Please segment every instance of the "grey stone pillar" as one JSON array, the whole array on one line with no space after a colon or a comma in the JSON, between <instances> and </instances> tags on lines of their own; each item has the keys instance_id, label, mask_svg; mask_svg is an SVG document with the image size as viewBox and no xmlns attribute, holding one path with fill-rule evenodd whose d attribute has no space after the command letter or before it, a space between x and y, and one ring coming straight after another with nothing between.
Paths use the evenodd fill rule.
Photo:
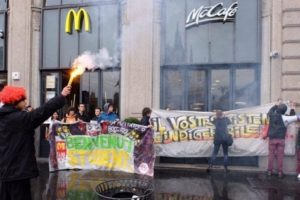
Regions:
<instances>
[{"instance_id":1,"label":"grey stone pillar","mask_svg":"<svg viewBox=\"0 0 300 200\"><path fill-rule=\"evenodd\" d=\"M40 23L42 0L24 0L20 1L16 0L9 0L8 25L8 51L7 55L8 75L8 83L12 85L22 86L26 88L28 98L28 102L34 106L38 106L39 104L40 89L39 68L40 44ZM12 80L12 72L20 72L20 80Z\"/></svg>"},{"instance_id":2,"label":"grey stone pillar","mask_svg":"<svg viewBox=\"0 0 300 200\"><path fill-rule=\"evenodd\" d=\"M152 0L128 0L123 2L122 29L122 48L121 91L121 119L131 116L140 117L142 108L146 106L152 107L153 100L152 96L153 92L153 65L154 50L153 46L158 44L154 44L154 27L153 23L154 1Z\"/></svg>"},{"instance_id":3,"label":"grey stone pillar","mask_svg":"<svg viewBox=\"0 0 300 200\"><path fill-rule=\"evenodd\" d=\"M8 75L8 84L25 87L27 91L27 100L34 108L40 105L40 74L39 70L40 52L41 9L43 0L9 0L8 23L8 29L7 33L8 37L8 51L7 55ZM40 139L39 134L35 134L36 155L38 156ZM12 72L20 72L20 80L12 80ZM35 132L39 133L39 129Z\"/></svg>"}]
</instances>

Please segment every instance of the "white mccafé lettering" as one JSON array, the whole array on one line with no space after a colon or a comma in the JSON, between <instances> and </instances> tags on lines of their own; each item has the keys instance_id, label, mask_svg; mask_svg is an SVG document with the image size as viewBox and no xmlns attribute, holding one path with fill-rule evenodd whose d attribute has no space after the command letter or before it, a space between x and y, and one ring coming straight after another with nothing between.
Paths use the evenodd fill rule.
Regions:
<instances>
[{"instance_id":1,"label":"white mccaf\u00e9 lettering","mask_svg":"<svg viewBox=\"0 0 300 200\"><path fill-rule=\"evenodd\" d=\"M236 3L231 4L229 8L224 8L224 7L223 3L219 3L213 6L206 6L208 7L202 6L197 9L193 9L189 14L186 21L186 25L185 27L187 28L208 22L221 22L226 23L224 22L234 21L234 19L238 9L238 2L234 2Z\"/></svg>"}]
</instances>

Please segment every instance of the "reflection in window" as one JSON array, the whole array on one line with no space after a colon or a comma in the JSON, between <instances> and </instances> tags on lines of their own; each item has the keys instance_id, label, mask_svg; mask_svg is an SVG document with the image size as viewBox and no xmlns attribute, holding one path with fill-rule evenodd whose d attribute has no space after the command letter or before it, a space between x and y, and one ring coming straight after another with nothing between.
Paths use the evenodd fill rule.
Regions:
<instances>
[{"instance_id":1,"label":"reflection in window","mask_svg":"<svg viewBox=\"0 0 300 200\"><path fill-rule=\"evenodd\" d=\"M169 108L175 110L212 111L218 109L225 110L229 110L247 107L255 106L259 104L259 90L258 83L256 80L256 72L257 68L239 68L233 65L229 67L222 65L219 69L215 68L188 68L183 66L176 68L164 68L162 72L162 79L161 108L164 109Z\"/></svg>"},{"instance_id":2,"label":"reflection in window","mask_svg":"<svg viewBox=\"0 0 300 200\"><path fill-rule=\"evenodd\" d=\"M5 55L4 50L4 45L5 41L4 38L0 38L0 69L3 70L5 69L4 59ZM5 15L6 14L2 13L0 15L0 30L4 35L5 33Z\"/></svg>"},{"instance_id":3,"label":"reflection in window","mask_svg":"<svg viewBox=\"0 0 300 200\"><path fill-rule=\"evenodd\" d=\"M205 71L195 70L191 70L187 72L187 81L189 82L188 87L188 110L199 111L205 111L206 109L206 89L207 85L206 84L206 80Z\"/></svg>"},{"instance_id":4,"label":"reflection in window","mask_svg":"<svg viewBox=\"0 0 300 200\"><path fill-rule=\"evenodd\" d=\"M0 0L0 10L6 10L7 8L7 0Z\"/></svg>"},{"instance_id":5,"label":"reflection in window","mask_svg":"<svg viewBox=\"0 0 300 200\"><path fill-rule=\"evenodd\" d=\"M119 11L118 9L118 5L114 4L115 5L110 5L100 6L100 12L99 10L100 18L99 22L100 24L100 36L99 40L100 48L107 48L107 49L112 57L113 57L117 56L118 52L117 53L120 43L119 45L120 40L119 35L119 25L118 20L119 22L118 15Z\"/></svg>"},{"instance_id":6,"label":"reflection in window","mask_svg":"<svg viewBox=\"0 0 300 200\"><path fill-rule=\"evenodd\" d=\"M103 71L102 78L102 86L103 84L102 91L102 108L105 103L110 102L108 103L113 103L115 110L115 112L119 113L119 104L120 86L120 71L118 70L110 70L106 71Z\"/></svg>"},{"instance_id":7,"label":"reflection in window","mask_svg":"<svg viewBox=\"0 0 300 200\"><path fill-rule=\"evenodd\" d=\"M5 72L4 74L0 74L0 92L4 87L5 86L7 85L7 75Z\"/></svg>"},{"instance_id":8,"label":"reflection in window","mask_svg":"<svg viewBox=\"0 0 300 200\"><path fill-rule=\"evenodd\" d=\"M61 1L62 0L46 0L45 2L45 6L51 6L56 5L60 5Z\"/></svg>"},{"instance_id":9,"label":"reflection in window","mask_svg":"<svg viewBox=\"0 0 300 200\"><path fill-rule=\"evenodd\" d=\"M59 66L58 57L59 59L59 50L58 52L59 46L59 17L59 11L57 10L45 10L43 14L43 24L44 28L43 35L43 49L44 47L43 54L43 68L58 68Z\"/></svg>"},{"instance_id":10,"label":"reflection in window","mask_svg":"<svg viewBox=\"0 0 300 200\"><path fill-rule=\"evenodd\" d=\"M255 70L253 69L238 69L237 71L236 69L236 73L235 94L235 99L234 106L236 109L245 107L249 107L257 105L257 98L253 98L258 95L258 87L255 76Z\"/></svg>"},{"instance_id":11,"label":"reflection in window","mask_svg":"<svg viewBox=\"0 0 300 200\"><path fill-rule=\"evenodd\" d=\"M93 23L89 32L83 31L86 25L82 22L82 31L80 32L79 43L79 52L80 54L84 52L85 51L90 51L94 52L98 51L99 47L98 40L99 35L99 31L98 27L99 25L99 21L97 20L95 20L99 18L99 7L93 6L89 7L86 7L85 10L89 13L90 19L96 19L92 21L94 22Z\"/></svg>"},{"instance_id":12,"label":"reflection in window","mask_svg":"<svg viewBox=\"0 0 300 200\"><path fill-rule=\"evenodd\" d=\"M182 110L183 108L183 100L184 96L183 87L183 76L180 70L176 69L169 69L171 70L166 70L164 71L163 80L163 89L164 93L163 98L163 108L161 109L166 109L168 108L174 110Z\"/></svg>"},{"instance_id":13,"label":"reflection in window","mask_svg":"<svg viewBox=\"0 0 300 200\"><path fill-rule=\"evenodd\" d=\"M79 52L78 53L79 48L78 39L79 35L73 30L74 33L72 34L68 34L63 31L65 27L65 18L67 14L69 11L69 9L63 9L61 10L60 25L60 50L60 66L63 68L70 68L67 66L71 66L72 63L74 59L78 56ZM56 41L51 41L54 42Z\"/></svg>"},{"instance_id":14,"label":"reflection in window","mask_svg":"<svg viewBox=\"0 0 300 200\"><path fill-rule=\"evenodd\" d=\"M225 110L229 110L230 108L230 82L230 77L229 70L212 70L211 87L211 94L212 106L212 110L218 109Z\"/></svg>"},{"instance_id":15,"label":"reflection in window","mask_svg":"<svg viewBox=\"0 0 300 200\"><path fill-rule=\"evenodd\" d=\"M99 93L100 89L99 88L100 84L99 83L99 73L98 71L96 72L85 72L81 77L80 85L81 97L81 103L85 103L83 104L87 105L87 109L89 112L90 116L93 116L94 114L93 112L96 107L98 107L99 99Z\"/></svg>"},{"instance_id":16,"label":"reflection in window","mask_svg":"<svg viewBox=\"0 0 300 200\"><path fill-rule=\"evenodd\" d=\"M81 3L81 0L62 0L62 4L74 4Z\"/></svg>"},{"instance_id":17,"label":"reflection in window","mask_svg":"<svg viewBox=\"0 0 300 200\"><path fill-rule=\"evenodd\" d=\"M42 50L43 54L42 63L42 69L48 69L69 68L73 61L77 56L85 51L97 52L99 49L104 48L108 49L110 56L117 60L120 60L120 42L119 29L120 25L119 18L119 4L114 2L111 4L107 4L82 7L90 14L90 21L91 31L87 33L84 29L86 25L82 22L81 31L75 31L73 25L72 30L72 34L67 33L64 31L65 27L66 17L70 9L78 10L75 5L66 7L60 5L56 8L49 8L45 7L43 11L43 39ZM70 3L75 4L83 1L63 0L62 3Z\"/></svg>"}]
</instances>

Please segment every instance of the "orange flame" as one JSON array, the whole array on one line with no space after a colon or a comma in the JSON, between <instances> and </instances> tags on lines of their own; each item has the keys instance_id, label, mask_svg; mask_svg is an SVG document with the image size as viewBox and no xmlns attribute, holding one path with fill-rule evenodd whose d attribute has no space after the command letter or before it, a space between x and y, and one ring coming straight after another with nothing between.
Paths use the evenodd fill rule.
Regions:
<instances>
[{"instance_id":1,"label":"orange flame","mask_svg":"<svg viewBox=\"0 0 300 200\"><path fill-rule=\"evenodd\" d=\"M68 86L71 86L72 83L74 78L84 73L85 69L85 67L80 65L76 65L72 67L73 69L73 71L71 73L70 80L69 78Z\"/></svg>"}]
</instances>

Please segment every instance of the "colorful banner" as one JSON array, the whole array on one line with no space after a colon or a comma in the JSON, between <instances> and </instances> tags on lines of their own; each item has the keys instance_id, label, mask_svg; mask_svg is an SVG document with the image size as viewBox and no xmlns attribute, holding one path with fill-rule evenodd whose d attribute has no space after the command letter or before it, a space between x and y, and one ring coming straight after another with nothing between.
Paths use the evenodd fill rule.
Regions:
<instances>
[{"instance_id":1,"label":"colorful banner","mask_svg":"<svg viewBox=\"0 0 300 200\"><path fill-rule=\"evenodd\" d=\"M213 148L214 126L212 123L216 113L208 112L171 111L157 110L153 110L151 117L153 128L155 132L154 141L155 139L155 150L157 156L176 157L207 157L211 156ZM234 143L229 149L229 156L264 156L268 155L268 139L264 139L263 135L267 127L268 122L267 113L272 105L266 105L257 107L236 110L225 112L225 115L230 119L231 123L229 127L229 133L234 137ZM296 123L293 123L288 126L288 130L286 136L285 155L294 155L297 129Z\"/></svg>"},{"instance_id":2,"label":"colorful banner","mask_svg":"<svg viewBox=\"0 0 300 200\"><path fill-rule=\"evenodd\" d=\"M144 126L122 122L118 122L113 124L108 125L105 129L108 133L102 134L100 124L96 123L86 123L80 122L72 124L66 124L58 122L51 125L49 138L50 146L49 167L50 171L66 169L91 169L121 171L146 175L153 176L154 164L155 159L153 142L154 143L152 130Z\"/></svg>"}]
</instances>

